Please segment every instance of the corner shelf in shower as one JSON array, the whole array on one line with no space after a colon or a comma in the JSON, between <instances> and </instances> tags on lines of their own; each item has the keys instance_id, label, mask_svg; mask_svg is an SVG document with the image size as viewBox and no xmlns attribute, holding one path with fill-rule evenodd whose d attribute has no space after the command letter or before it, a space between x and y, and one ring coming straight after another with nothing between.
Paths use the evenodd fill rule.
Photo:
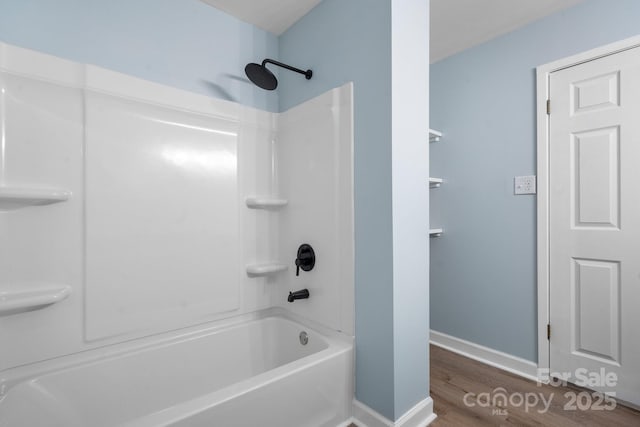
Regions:
<instances>
[{"instance_id":1,"label":"corner shelf in shower","mask_svg":"<svg viewBox=\"0 0 640 427\"><path fill-rule=\"evenodd\" d=\"M429 142L439 142L443 134L441 132L431 129L429 129Z\"/></svg>"},{"instance_id":2,"label":"corner shelf in shower","mask_svg":"<svg viewBox=\"0 0 640 427\"><path fill-rule=\"evenodd\" d=\"M265 197L246 197L246 203L247 207L253 209L278 209L283 207L288 204L288 199L281 199Z\"/></svg>"},{"instance_id":3,"label":"corner shelf in shower","mask_svg":"<svg viewBox=\"0 0 640 427\"><path fill-rule=\"evenodd\" d=\"M289 269L287 265L276 263L266 263L264 264L256 264L248 265L246 268L247 275L250 277L260 277L272 275Z\"/></svg>"},{"instance_id":4,"label":"corner shelf in shower","mask_svg":"<svg viewBox=\"0 0 640 427\"><path fill-rule=\"evenodd\" d=\"M18 209L30 206L39 206L52 204L66 201L71 197L71 192L67 190L46 188L26 187L20 187L0 186L0 210L5 211Z\"/></svg>"},{"instance_id":5,"label":"corner shelf in shower","mask_svg":"<svg viewBox=\"0 0 640 427\"><path fill-rule=\"evenodd\" d=\"M0 316L4 316L41 309L65 299L71 294L71 287L64 285L45 284L35 285L25 285L15 284L13 285L0 285Z\"/></svg>"},{"instance_id":6,"label":"corner shelf in shower","mask_svg":"<svg viewBox=\"0 0 640 427\"><path fill-rule=\"evenodd\" d=\"M443 234L444 230L440 228L435 228L437 229L430 229L429 232L430 237L439 237Z\"/></svg>"}]
</instances>

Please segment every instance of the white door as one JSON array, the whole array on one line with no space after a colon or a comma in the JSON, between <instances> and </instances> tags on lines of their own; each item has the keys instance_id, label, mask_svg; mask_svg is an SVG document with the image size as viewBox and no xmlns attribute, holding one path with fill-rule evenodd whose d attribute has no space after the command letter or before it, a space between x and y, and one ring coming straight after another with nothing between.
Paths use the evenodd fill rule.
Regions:
<instances>
[{"instance_id":1,"label":"white door","mask_svg":"<svg viewBox=\"0 0 640 427\"><path fill-rule=\"evenodd\" d=\"M640 48L635 48L551 73L550 80L550 149L549 153L550 229L550 369L552 373L569 373L571 382L604 392L613 392L620 399L640 405Z\"/></svg>"}]
</instances>

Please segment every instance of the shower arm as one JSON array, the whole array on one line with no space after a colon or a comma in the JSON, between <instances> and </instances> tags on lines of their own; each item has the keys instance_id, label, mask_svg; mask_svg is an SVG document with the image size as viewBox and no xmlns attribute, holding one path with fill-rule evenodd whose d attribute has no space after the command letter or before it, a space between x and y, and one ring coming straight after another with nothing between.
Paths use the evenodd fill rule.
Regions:
<instances>
[{"instance_id":1,"label":"shower arm","mask_svg":"<svg viewBox=\"0 0 640 427\"><path fill-rule=\"evenodd\" d=\"M305 71L288 65L275 60L270 59L266 59L261 63L264 68L265 64L270 63L283 68L305 75L306 79L308 80L312 78L312 70L309 70L311 69Z\"/></svg>"}]
</instances>

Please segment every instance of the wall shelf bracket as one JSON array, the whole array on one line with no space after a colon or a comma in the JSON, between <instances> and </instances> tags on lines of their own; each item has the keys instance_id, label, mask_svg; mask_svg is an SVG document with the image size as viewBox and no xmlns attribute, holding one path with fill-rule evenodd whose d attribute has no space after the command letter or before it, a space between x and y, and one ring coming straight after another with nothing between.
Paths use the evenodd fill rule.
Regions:
<instances>
[{"instance_id":1,"label":"wall shelf bracket","mask_svg":"<svg viewBox=\"0 0 640 427\"><path fill-rule=\"evenodd\" d=\"M431 177L429 179L429 184L430 188L436 188L440 187L443 183L445 181L441 178L437 178Z\"/></svg>"},{"instance_id":2,"label":"wall shelf bracket","mask_svg":"<svg viewBox=\"0 0 640 427\"><path fill-rule=\"evenodd\" d=\"M438 142L442 139L440 138L444 135L440 132L432 129L429 129L429 142Z\"/></svg>"},{"instance_id":3,"label":"wall shelf bracket","mask_svg":"<svg viewBox=\"0 0 640 427\"><path fill-rule=\"evenodd\" d=\"M441 237L444 232L444 230L440 228L435 228L437 229L430 229L429 232L430 237Z\"/></svg>"}]
</instances>

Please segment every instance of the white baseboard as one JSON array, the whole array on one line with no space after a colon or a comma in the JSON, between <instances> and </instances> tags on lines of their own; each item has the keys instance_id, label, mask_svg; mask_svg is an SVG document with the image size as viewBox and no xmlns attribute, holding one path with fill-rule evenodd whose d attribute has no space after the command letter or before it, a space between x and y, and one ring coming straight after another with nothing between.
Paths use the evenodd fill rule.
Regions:
<instances>
[{"instance_id":1,"label":"white baseboard","mask_svg":"<svg viewBox=\"0 0 640 427\"><path fill-rule=\"evenodd\" d=\"M431 344L459 354L486 364L515 374L534 381L538 381L538 367L536 363L505 353L486 347L458 338L439 332L431 330L430 340Z\"/></svg>"},{"instance_id":2,"label":"white baseboard","mask_svg":"<svg viewBox=\"0 0 640 427\"><path fill-rule=\"evenodd\" d=\"M354 399L353 404L353 422L359 427L424 427L428 425L436 419L436 415L433 411L433 401L429 396L407 412L395 422L389 420L385 417L369 407Z\"/></svg>"}]
</instances>

